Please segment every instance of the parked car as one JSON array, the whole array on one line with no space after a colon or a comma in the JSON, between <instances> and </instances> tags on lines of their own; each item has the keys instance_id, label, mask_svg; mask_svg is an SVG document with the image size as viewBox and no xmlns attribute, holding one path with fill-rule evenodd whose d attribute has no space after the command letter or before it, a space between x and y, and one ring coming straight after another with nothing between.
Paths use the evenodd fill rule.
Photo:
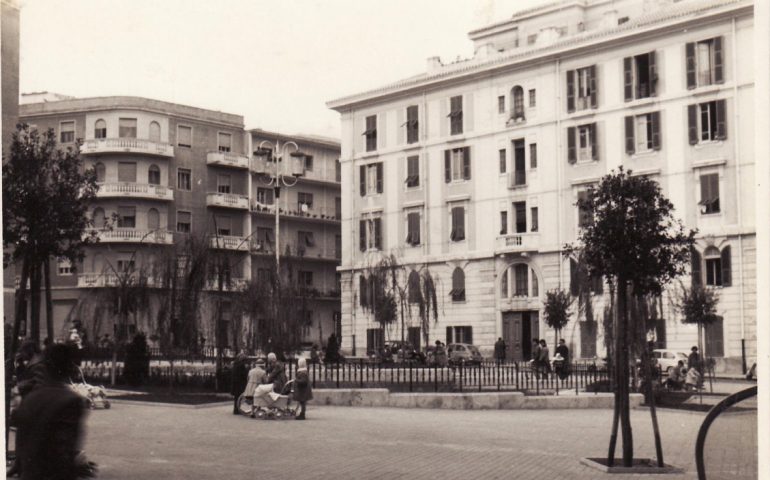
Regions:
<instances>
[{"instance_id":1,"label":"parked car","mask_svg":"<svg viewBox=\"0 0 770 480\"><path fill-rule=\"evenodd\" d=\"M477 347L471 344L459 343L455 343L447 345L447 354L449 365L468 364L481 364L483 358Z\"/></svg>"},{"instance_id":2,"label":"parked car","mask_svg":"<svg viewBox=\"0 0 770 480\"><path fill-rule=\"evenodd\" d=\"M683 361L685 366L687 366L688 360L687 354L673 350L661 349L653 349L653 357L657 362L662 372L666 372L666 374L670 374L677 365L680 360Z\"/></svg>"}]
</instances>

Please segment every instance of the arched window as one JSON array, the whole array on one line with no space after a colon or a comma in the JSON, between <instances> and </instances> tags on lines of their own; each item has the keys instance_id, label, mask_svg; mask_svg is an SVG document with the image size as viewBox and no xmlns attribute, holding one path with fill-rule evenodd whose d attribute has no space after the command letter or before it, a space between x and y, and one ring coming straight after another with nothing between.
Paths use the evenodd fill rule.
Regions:
<instances>
[{"instance_id":1,"label":"arched window","mask_svg":"<svg viewBox=\"0 0 770 480\"><path fill-rule=\"evenodd\" d=\"M715 286L731 286L731 250L729 245L724 247L721 251L715 246L710 246L704 251L703 256L705 267L705 281L706 285Z\"/></svg>"},{"instance_id":2,"label":"arched window","mask_svg":"<svg viewBox=\"0 0 770 480\"><path fill-rule=\"evenodd\" d=\"M107 137L107 133L106 122L102 119L100 119L95 122L94 138L98 139L102 139Z\"/></svg>"},{"instance_id":3,"label":"arched window","mask_svg":"<svg viewBox=\"0 0 770 480\"><path fill-rule=\"evenodd\" d=\"M160 170L158 166L153 164L149 166L148 173L148 183L152 185L160 185L161 181L161 177Z\"/></svg>"},{"instance_id":4,"label":"arched window","mask_svg":"<svg viewBox=\"0 0 770 480\"><path fill-rule=\"evenodd\" d=\"M539 286L537 276L534 270L524 263L519 263L510 266L503 274L501 280L501 294L502 298L513 297L526 297L535 298L539 296Z\"/></svg>"},{"instance_id":5,"label":"arched window","mask_svg":"<svg viewBox=\"0 0 770 480\"><path fill-rule=\"evenodd\" d=\"M462 269L456 266L452 274L452 289L450 292L450 296L452 297L452 301L458 302L461 301L465 301L465 277L464 273Z\"/></svg>"},{"instance_id":6,"label":"arched window","mask_svg":"<svg viewBox=\"0 0 770 480\"><path fill-rule=\"evenodd\" d=\"M524 109L524 103L523 88L520 86L516 86L511 90L512 100L512 118L515 120L525 120Z\"/></svg>"},{"instance_id":7,"label":"arched window","mask_svg":"<svg viewBox=\"0 0 770 480\"><path fill-rule=\"evenodd\" d=\"M159 123L155 121L152 121L149 126L149 140L155 142L160 142L161 133L161 129Z\"/></svg>"},{"instance_id":8,"label":"arched window","mask_svg":"<svg viewBox=\"0 0 770 480\"><path fill-rule=\"evenodd\" d=\"M420 278L418 273L413 269L409 275L408 282L408 301L411 303L418 303L422 300L422 296L420 288Z\"/></svg>"},{"instance_id":9,"label":"arched window","mask_svg":"<svg viewBox=\"0 0 770 480\"><path fill-rule=\"evenodd\" d=\"M105 216L103 208L96 208L93 213L92 219L94 228L99 229L103 228L105 225Z\"/></svg>"},{"instance_id":10,"label":"arched window","mask_svg":"<svg viewBox=\"0 0 770 480\"><path fill-rule=\"evenodd\" d=\"M159 229L160 225L159 213L157 209L153 208L150 208L147 215L147 225L149 230L155 230Z\"/></svg>"},{"instance_id":11,"label":"arched window","mask_svg":"<svg viewBox=\"0 0 770 480\"><path fill-rule=\"evenodd\" d=\"M97 162L94 166L96 177L96 182L101 183L105 182L105 166L101 162Z\"/></svg>"}]
</instances>

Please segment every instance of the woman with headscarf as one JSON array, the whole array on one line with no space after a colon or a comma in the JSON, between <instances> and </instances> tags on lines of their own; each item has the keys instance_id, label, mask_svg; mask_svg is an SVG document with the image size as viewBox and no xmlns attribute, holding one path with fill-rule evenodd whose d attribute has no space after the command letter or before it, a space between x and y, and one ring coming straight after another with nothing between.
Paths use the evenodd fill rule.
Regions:
<instances>
[{"instance_id":1,"label":"woman with headscarf","mask_svg":"<svg viewBox=\"0 0 770 480\"><path fill-rule=\"evenodd\" d=\"M313 399L312 392L306 360L303 358L298 359L298 367L295 378L294 400L300 404L300 414L294 419L299 420L304 420L306 411L306 402Z\"/></svg>"}]
</instances>

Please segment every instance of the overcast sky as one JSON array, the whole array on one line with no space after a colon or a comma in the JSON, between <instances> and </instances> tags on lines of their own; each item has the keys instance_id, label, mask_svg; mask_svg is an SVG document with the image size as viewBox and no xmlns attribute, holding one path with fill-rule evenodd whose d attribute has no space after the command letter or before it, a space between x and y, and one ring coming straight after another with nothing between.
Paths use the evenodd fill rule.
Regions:
<instances>
[{"instance_id":1,"label":"overcast sky","mask_svg":"<svg viewBox=\"0 0 770 480\"><path fill-rule=\"evenodd\" d=\"M338 114L325 108L325 101L366 90L425 71L425 59L438 54L445 61L472 55L472 46L466 32L483 25L507 18L515 11L545 2L540 0L161 0L22 0L20 92L46 91L81 97L117 95L135 95L243 115L246 127L339 137L340 126Z\"/></svg>"}]
</instances>

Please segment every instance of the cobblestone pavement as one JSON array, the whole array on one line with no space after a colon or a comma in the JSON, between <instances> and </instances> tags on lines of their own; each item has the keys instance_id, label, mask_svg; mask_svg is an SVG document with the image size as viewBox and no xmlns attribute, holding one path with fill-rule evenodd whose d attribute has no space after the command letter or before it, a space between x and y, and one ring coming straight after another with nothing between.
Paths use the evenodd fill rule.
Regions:
<instances>
[{"instance_id":1,"label":"cobblestone pavement","mask_svg":"<svg viewBox=\"0 0 770 480\"><path fill-rule=\"evenodd\" d=\"M331 479L465 479L529 478L557 479L636 478L640 476L607 475L579 464L580 457L605 455L612 416L609 410L458 411L378 408L309 407L307 421L261 421L231 414L231 406L191 409L149 405L116 404L109 410L98 410L90 414L85 448L90 458L100 465L100 479L252 479L259 478L282 479L310 478ZM669 479L696 479L694 463L694 440L704 414L668 410L659 412L666 462L684 468L686 474L665 476ZM648 410L634 410L632 414L636 456L653 457L654 447Z\"/></svg>"}]
</instances>

